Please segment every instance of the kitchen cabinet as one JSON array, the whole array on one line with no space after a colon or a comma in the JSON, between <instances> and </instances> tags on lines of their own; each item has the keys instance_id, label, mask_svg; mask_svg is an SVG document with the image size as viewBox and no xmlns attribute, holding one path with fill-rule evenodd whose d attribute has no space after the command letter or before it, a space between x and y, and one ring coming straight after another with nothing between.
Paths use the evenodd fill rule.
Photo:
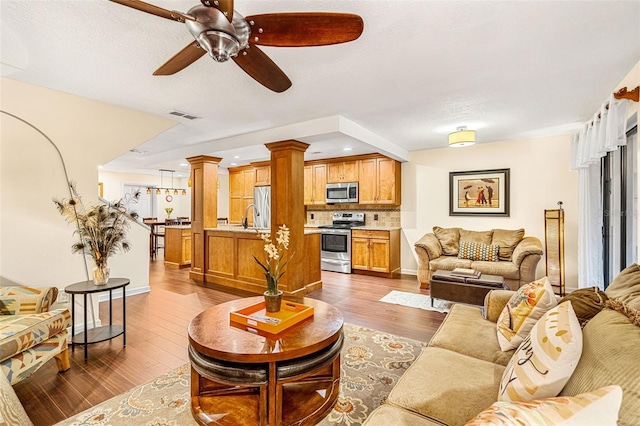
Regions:
<instances>
[{"instance_id":1,"label":"kitchen cabinet","mask_svg":"<svg viewBox=\"0 0 640 426\"><path fill-rule=\"evenodd\" d=\"M397 205L401 204L400 194L401 192L400 181L400 164L395 160L385 157L377 157L373 158L361 159L359 162L359 204L384 204Z\"/></svg>"},{"instance_id":2,"label":"kitchen cabinet","mask_svg":"<svg viewBox=\"0 0 640 426\"><path fill-rule=\"evenodd\" d=\"M254 167L243 167L241 168L229 169L229 224L240 224L244 216L247 206L253 202L253 191L256 177L256 173ZM252 214L249 223L252 226Z\"/></svg>"},{"instance_id":3,"label":"kitchen cabinet","mask_svg":"<svg viewBox=\"0 0 640 426\"><path fill-rule=\"evenodd\" d=\"M191 262L191 226L167 226L165 229L165 259L164 264L166 268L173 269L178 269L184 267L190 266Z\"/></svg>"},{"instance_id":4,"label":"kitchen cabinet","mask_svg":"<svg viewBox=\"0 0 640 426\"><path fill-rule=\"evenodd\" d=\"M399 230L374 230L358 229L354 228L352 231L352 269L354 273L368 273L372 275L377 275L390 278L399 273L400 267L400 257Z\"/></svg>"},{"instance_id":5,"label":"kitchen cabinet","mask_svg":"<svg viewBox=\"0 0 640 426\"><path fill-rule=\"evenodd\" d=\"M304 205L322 205L326 204L326 197L325 193L327 180L326 171L326 164L314 164L304 166Z\"/></svg>"},{"instance_id":6,"label":"kitchen cabinet","mask_svg":"<svg viewBox=\"0 0 640 426\"><path fill-rule=\"evenodd\" d=\"M255 172L255 186L267 186L271 185L271 167L268 165L264 165L262 166L258 166L254 168Z\"/></svg>"},{"instance_id":7,"label":"kitchen cabinet","mask_svg":"<svg viewBox=\"0 0 640 426\"><path fill-rule=\"evenodd\" d=\"M327 163L327 183L357 182L359 177L359 163L356 159L352 161L332 162Z\"/></svg>"}]
</instances>

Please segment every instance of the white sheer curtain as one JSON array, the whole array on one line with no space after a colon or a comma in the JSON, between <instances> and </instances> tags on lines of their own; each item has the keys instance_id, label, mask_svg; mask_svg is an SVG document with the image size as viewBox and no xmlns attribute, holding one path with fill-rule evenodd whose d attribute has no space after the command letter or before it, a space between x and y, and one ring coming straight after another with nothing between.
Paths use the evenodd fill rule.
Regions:
<instances>
[{"instance_id":1,"label":"white sheer curtain","mask_svg":"<svg viewBox=\"0 0 640 426\"><path fill-rule=\"evenodd\" d=\"M614 151L626 143L626 120L630 101L625 99L619 100L612 97L602 105L591 121L585 124L580 133L574 136L571 148L571 169L579 171L578 264L578 288L597 286L604 290L603 273L603 256L602 233L603 220L602 201L603 194L600 179L601 158L606 156L607 152Z\"/></svg>"}]
</instances>

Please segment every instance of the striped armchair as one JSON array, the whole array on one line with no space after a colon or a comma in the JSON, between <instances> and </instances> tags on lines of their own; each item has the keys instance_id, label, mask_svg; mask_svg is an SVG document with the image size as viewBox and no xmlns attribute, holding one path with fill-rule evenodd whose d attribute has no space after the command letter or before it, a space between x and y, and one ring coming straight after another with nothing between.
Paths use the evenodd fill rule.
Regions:
<instances>
[{"instance_id":1,"label":"striped armchair","mask_svg":"<svg viewBox=\"0 0 640 426\"><path fill-rule=\"evenodd\" d=\"M26 378L52 358L56 358L57 365L60 372L68 370L70 365L67 341L68 328L71 324L70 312L66 308L49 311L58 296L58 289L54 287L36 288L21 286L11 286L9 287L0 287L0 369L12 385Z\"/></svg>"}]
</instances>

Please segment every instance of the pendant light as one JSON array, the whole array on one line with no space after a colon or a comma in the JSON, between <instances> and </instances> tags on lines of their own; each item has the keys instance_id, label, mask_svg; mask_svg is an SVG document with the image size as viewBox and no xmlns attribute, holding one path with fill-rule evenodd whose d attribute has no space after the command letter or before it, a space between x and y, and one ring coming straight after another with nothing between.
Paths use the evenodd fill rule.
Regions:
<instances>
[{"instance_id":1,"label":"pendant light","mask_svg":"<svg viewBox=\"0 0 640 426\"><path fill-rule=\"evenodd\" d=\"M174 195L178 195L180 191L183 195L187 195L186 189L182 188L175 188L173 180L174 170L170 170L160 169L161 177L161 183L159 187L151 187L147 187L147 194L151 194L153 189L155 188L156 195L160 195L164 189L165 195L169 195L172 191ZM164 187L164 172L171 172L171 187Z\"/></svg>"}]
</instances>

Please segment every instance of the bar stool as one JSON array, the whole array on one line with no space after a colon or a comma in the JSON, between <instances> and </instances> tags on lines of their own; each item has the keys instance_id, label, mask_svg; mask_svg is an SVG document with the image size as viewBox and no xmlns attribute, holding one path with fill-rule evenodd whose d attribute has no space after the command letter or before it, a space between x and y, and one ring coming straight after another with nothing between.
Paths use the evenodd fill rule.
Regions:
<instances>
[{"instance_id":1,"label":"bar stool","mask_svg":"<svg viewBox=\"0 0 640 426\"><path fill-rule=\"evenodd\" d=\"M150 227L150 241L149 245L150 251L150 258L155 258L156 251L155 242L155 227L152 223L157 221L157 218L149 217L145 217L147 218L143 218L143 223L149 225Z\"/></svg>"}]
</instances>

